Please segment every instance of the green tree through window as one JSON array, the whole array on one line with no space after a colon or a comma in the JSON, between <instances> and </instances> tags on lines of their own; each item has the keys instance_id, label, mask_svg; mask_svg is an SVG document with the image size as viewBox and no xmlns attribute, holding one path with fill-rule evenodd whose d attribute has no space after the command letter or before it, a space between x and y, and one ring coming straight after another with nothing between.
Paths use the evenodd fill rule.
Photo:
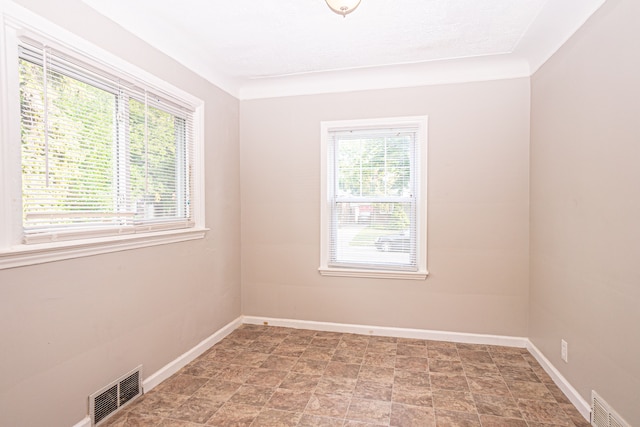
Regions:
<instances>
[{"instance_id":1,"label":"green tree through window","mask_svg":"<svg viewBox=\"0 0 640 427\"><path fill-rule=\"evenodd\" d=\"M122 232L122 227L133 227L160 222L190 219L189 113L169 102L94 72L60 56L51 55L45 50L22 48L19 64L21 122L22 190L23 225L27 236L31 234L115 227Z\"/></svg>"}]
</instances>

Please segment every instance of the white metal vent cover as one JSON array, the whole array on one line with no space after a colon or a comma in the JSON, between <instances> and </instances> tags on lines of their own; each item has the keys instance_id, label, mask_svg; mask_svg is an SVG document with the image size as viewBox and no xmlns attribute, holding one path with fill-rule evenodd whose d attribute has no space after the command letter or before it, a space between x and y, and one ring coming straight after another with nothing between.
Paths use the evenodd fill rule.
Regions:
<instances>
[{"instance_id":1,"label":"white metal vent cover","mask_svg":"<svg viewBox=\"0 0 640 427\"><path fill-rule=\"evenodd\" d=\"M597 427L631 427L618 413L614 411L608 403L600 396L596 392L592 390L592 416L591 425Z\"/></svg>"},{"instance_id":2,"label":"white metal vent cover","mask_svg":"<svg viewBox=\"0 0 640 427\"><path fill-rule=\"evenodd\" d=\"M142 364L133 370L117 379L89 396L89 413L93 427L98 425L104 421L120 409L125 406L138 396L142 394L142 382L141 378Z\"/></svg>"}]
</instances>

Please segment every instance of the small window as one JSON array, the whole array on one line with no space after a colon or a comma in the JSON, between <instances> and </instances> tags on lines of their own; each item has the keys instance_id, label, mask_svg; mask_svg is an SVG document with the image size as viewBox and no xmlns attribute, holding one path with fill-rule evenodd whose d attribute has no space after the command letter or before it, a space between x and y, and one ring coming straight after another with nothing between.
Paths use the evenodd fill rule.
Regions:
<instances>
[{"instance_id":1,"label":"small window","mask_svg":"<svg viewBox=\"0 0 640 427\"><path fill-rule=\"evenodd\" d=\"M326 275L346 275L373 277L426 278L426 117L410 118L338 122L323 122L322 127L322 185L322 252L320 272Z\"/></svg>"},{"instance_id":2,"label":"small window","mask_svg":"<svg viewBox=\"0 0 640 427\"><path fill-rule=\"evenodd\" d=\"M53 43L37 29L6 26L5 44L0 47L8 72L3 78L7 91L1 95L10 107L0 114L5 131L0 147L7 155L0 159L0 167L8 178L0 183L0 203L8 208L0 210L0 268L4 268L204 237L201 158L202 144L202 101L75 37L62 32L50 38L58 40Z\"/></svg>"}]
</instances>

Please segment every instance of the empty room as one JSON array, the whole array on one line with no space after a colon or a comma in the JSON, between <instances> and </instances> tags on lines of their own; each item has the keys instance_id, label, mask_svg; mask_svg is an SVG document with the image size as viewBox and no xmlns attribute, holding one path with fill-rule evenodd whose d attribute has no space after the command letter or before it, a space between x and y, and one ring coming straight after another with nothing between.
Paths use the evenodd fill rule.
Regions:
<instances>
[{"instance_id":1,"label":"empty room","mask_svg":"<svg viewBox=\"0 0 640 427\"><path fill-rule=\"evenodd\" d=\"M213 0L0 0L0 427L405 426L640 427L640 1L634 0Z\"/></svg>"}]
</instances>

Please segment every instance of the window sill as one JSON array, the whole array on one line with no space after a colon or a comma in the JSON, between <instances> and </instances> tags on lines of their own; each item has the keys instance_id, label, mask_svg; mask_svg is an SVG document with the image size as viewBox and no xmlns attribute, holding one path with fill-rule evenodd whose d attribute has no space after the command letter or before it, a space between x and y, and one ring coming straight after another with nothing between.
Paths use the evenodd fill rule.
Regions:
<instances>
[{"instance_id":1,"label":"window sill","mask_svg":"<svg viewBox=\"0 0 640 427\"><path fill-rule=\"evenodd\" d=\"M400 271L368 270L340 268L334 268L322 267L317 270L322 276L345 277L370 278L391 279L414 280L425 280L428 275L427 271L410 272Z\"/></svg>"},{"instance_id":2,"label":"window sill","mask_svg":"<svg viewBox=\"0 0 640 427\"><path fill-rule=\"evenodd\" d=\"M58 242L29 245L17 245L5 250L0 250L0 270L5 269L89 256L127 250L199 239L204 238L207 228L190 228L185 229L139 234Z\"/></svg>"}]
</instances>

